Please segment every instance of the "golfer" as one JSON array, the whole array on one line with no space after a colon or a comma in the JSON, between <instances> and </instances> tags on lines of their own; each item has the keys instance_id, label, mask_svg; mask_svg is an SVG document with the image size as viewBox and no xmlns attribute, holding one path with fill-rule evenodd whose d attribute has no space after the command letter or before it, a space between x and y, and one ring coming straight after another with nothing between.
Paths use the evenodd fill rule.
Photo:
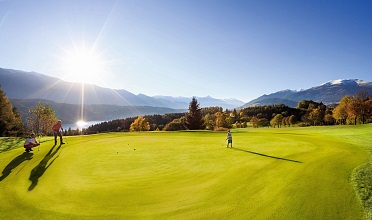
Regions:
<instances>
[{"instance_id":1,"label":"golfer","mask_svg":"<svg viewBox=\"0 0 372 220\"><path fill-rule=\"evenodd\" d=\"M40 145L41 144L37 142L35 138L35 134L33 132L32 134L31 132L30 137L27 138L24 144L25 151L28 152L33 151L32 148Z\"/></svg>"},{"instance_id":2,"label":"golfer","mask_svg":"<svg viewBox=\"0 0 372 220\"><path fill-rule=\"evenodd\" d=\"M52 129L53 129L54 134L55 146L57 143L57 136L61 137L60 138L60 142L61 146L63 144L65 144L62 139L62 136L61 131L63 131L62 124L61 120L58 120L57 124L54 125Z\"/></svg>"},{"instance_id":3,"label":"golfer","mask_svg":"<svg viewBox=\"0 0 372 220\"><path fill-rule=\"evenodd\" d=\"M228 131L226 140L228 141L227 144L227 149L229 145L230 144L231 149L232 147L232 135L229 129Z\"/></svg>"}]
</instances>

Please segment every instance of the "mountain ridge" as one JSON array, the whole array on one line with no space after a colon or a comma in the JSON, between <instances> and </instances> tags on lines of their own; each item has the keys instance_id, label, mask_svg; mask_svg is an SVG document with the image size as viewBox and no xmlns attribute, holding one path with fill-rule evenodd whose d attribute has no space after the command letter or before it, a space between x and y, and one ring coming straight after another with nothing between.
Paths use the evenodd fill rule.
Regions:
<instances>
[{"instance_id":1,"label":"mountain ridge","mask_svg":"<svg viewBox=\"0 0 372 220\"><path fill-rule=\"evenodd\" d=\"M361 79L335 79L307 89L295 90L286 89L269 94L265 94L246 103L233 98L227 99L218 99L210 96L202 97L196 97L200 103L200 107L218 106L226 109L241 108L263 105L285 104L290 107L295 107L297 103L303 100L311 100L328 104L334 104L339 102L341 98L347 95L354 95L361 90L365 90L372 95L372 83ZM34 72L28 72L20 70L4 69L0 68L0 86L10 99L43 99L53 101L59 103L74 104L78 105L82 103L81 83L67 82L57 78ZM107 105L130 106L144 106L161 107L173 109L187 109L190 101L192 97L183 97L163 96L159 95L151 97L141 93L136 95L124 89L111 89L89 84L84 84L84 105Z\"/></svg>"},{"instance_id":2,"label":"mountain ridge","mask_svg":"<svg viewBox=\"0 0 372 220\"><path fill-rule=\"evenodd\" d=\"M82 105L73 104L59 103L52 101L48 100L34 99L10 99L13 106L17 108L18 112L22 115L22 120L25 121L28 115L28 110L34 108L40 101L44 105L49 105L52 109L56 111L56 116L64 121L64 123L71 124L75 123L80 120L87 121L107 121L124 118L149 115L157 114L164 115L162 114L180 113L187 112L187 109L174 109L162 107L142 106L128 106L106 105L100 105L94 104L88 105L84 105L84 113L82 116L81 113Z\"/></svg>"},{"instance_id":3,"label":"mountain ridge","mask_svg":"<svg viewBox=\"0 0 372 220\"><path fill-rule=\"evenodd\" d=\"M45 99L60 103L75 104L80 104L84 101L84 104L103 104L125 106L145 106L162 107L176 109L187 109L192 97L173 98L172 100L163 96L148 96L144 94L140 94L136 95L124 89L114 89L106 88L90 84L85 84L84 87L85 92L82 94L81 90L82 86L80 83L69 82L53 77L48 76L41 73L31 72L27 72L20 70L6 69L0 68L0 85L10 99ZM229 109L236 108L245 104L241 101L236 99L218 99L208 96L206 97L196 97L199 99L204 101L199 101L201 107L218 106ZM84 95L84 99L83 101L81 96Z\"/></svg>"},{"instance_id":4,"label":"mountain ridge","mask_svg":"<svg viewBox=\"0 0 372 220\"><path fill-rule=\"evenodd\" d=\"M312 87L308 89L296 90L284 90L273 93L267 95L263 95L249 102L242 106L243 107L258 106L264 104L264 105L273 104L279 104L277 99L282 99L289 103L292 102L292 105L287 105L290 107L295 107L297 103L303 100L312 100L316 102L322 102L327 105L330 104L337 104L341 99L343 97L347 95L351 96L362 90L366 90L368 94L372 95L372 82L367 81L358 79L339 79L337 80L332 80L317 86ZM270 99L276 99L276 102L270 102Z\"/></svg>"}]
</instances>

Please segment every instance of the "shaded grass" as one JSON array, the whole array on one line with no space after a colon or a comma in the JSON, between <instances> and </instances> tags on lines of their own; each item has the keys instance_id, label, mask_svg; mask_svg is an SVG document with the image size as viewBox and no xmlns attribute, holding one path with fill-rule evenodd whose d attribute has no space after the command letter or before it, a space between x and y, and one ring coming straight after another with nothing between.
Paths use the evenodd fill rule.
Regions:
<instances>
[{"instance_id":1,"label":"shaded grass","mask_svg":"<svg viewBox=\"0 0 372 220\"><path fill-rule=\"evenodd\" d=\"M352 180L353 180L356 191L359 198L362 202L365 209L366 219L372 219L372 163L368 163L364 165L357 168L353 174Z\"/></svg>"},{"instance_id":2,"label":"shaded grass","mask_svg":"<svg viewBox=\"0 0 372 220\"><path fill-rule=\"evenodd\" d=\"M220 146L227 134L216 132L161 132L139 133L113 133L87 136L69 137L69 145L56 146L50 141L45 142L39 152L34 152L28 160L22 159L23 151L19 149L13 150L0 154L0 170L4 168L6 175L0 183L0 215L6 219L165 219L363 219L363 210L353 190L350 177L354 168L366 163L370 157L359 145L368 142L368 137L360 136L347 137L355 127L337 128L317 128L245 129L233 130L234 148L230 149Z\"/></svg>"},{"instance_id":3,"label":"shaded grass","mask_svg":"<svg viewBox=\"0 0 372 220\"><path fill-rule=\"evenodd\" d=\"M23 148L23 145L26 139L26 136L25 138L19 137L0 137L0 153L12 150L14 149ZM41 143L48 142L54 138L50 137L36 137L37 141Z\"/></svg>"},{"instance_id":4,"label":"shaded grass","mask_svg":"<svg viewBox=\"0 0 372 220\"><path fill-rule=\"evenodd\" d=\"M23 147L23 144L25 140L26 139L22 138L16 137L18 138L12 137L0 137L0 153L3 152L10 151L10 150L18 148Z\"/></svg>"}]
</instances>

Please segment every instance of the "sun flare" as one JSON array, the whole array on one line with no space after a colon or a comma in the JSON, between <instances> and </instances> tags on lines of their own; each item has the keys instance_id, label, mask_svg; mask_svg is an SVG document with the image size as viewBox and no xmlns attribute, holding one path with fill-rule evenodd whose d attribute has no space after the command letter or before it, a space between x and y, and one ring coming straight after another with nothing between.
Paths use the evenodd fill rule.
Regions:
<instances>
[{"instance_id":1,"label":"sun flare","mask_svg":"<svg viewBox=\"0 0 372 220\"><path fill-rule=\"evenodd\" d=\"M87 125L87 122L80 120L76 122L77 126L80 128L85 127L83 126Z\"/></svg>"},{"instance_id":2,"label":"sun flare","mask_svg":"<svg viewBox=\"0 0 372 220\"><path fill-rule=\"evenodd\" d=\"M68 81L76 82L81 83L90 83L94 84L102 78L101 76L104 74L104 63L98 53L91 49L89 50L83 47L79 48L75 48L72 52L67 52L63 60L63 69L65 70L65 74L64 79Z\"/></svg>"}]
</instances>

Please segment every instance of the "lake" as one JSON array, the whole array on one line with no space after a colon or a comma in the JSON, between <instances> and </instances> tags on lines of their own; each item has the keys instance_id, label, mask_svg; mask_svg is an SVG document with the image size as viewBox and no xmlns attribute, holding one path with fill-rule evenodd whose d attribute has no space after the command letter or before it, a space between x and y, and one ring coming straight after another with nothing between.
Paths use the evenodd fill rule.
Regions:
<instances>
[{"instance_id":1,"label":"lake","mask_svg":"<svg viewBox=\"0 0 372 220\"><path fill-rule=\"evenodd\" d=\"M98 124L103 122L105 121L89 121L81 123L77 124L79 123L69 124L62 124L63 128L66 130L68 130L70 128L74 130L78 129L78 128L80 129L87 128L92 125L94 124Z\"/></svg>"}]
</instances>

